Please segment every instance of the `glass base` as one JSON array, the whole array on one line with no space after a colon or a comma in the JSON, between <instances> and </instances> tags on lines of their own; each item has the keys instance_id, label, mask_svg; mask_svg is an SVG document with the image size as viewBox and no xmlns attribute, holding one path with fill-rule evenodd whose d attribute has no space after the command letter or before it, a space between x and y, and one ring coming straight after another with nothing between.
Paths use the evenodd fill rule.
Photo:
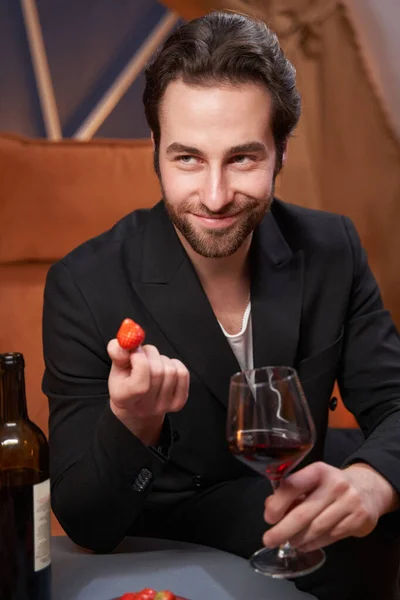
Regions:
<instances>
[{"instance_id":1,"label":"glass base","mask_svg":"<svg viewBox=\"0 0 400 600\"><path fill-rule=\"evenodd\" d=\"M261 549L253 554L250 559L250 564L256 572L274 578L282 579L289 578L295 578L309 574L321 567L325 563L326 555L322 549L318 549L305 553L297 551L289 547L289 545L286 545L281 548L276 548L272 549L266 548Z\"/></svg>"}]
</instances>

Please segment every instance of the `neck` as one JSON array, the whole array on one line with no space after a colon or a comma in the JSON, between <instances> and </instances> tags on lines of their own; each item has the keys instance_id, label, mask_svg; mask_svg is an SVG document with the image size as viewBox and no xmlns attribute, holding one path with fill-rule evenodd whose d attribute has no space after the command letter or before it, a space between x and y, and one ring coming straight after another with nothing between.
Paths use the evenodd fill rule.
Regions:
<instances>
[{"instance_id":1,"label":"neck","mask_svg":"<svg viewBox=\"0 0 400 600\"><path fill-rule=\"evenodd\" d=\"M9 422L15 422L21 420L25 420L28 418L27 411L25 393L25 386L23 374L23 371L15 369L5 370L0 379L0 421Z\"/></svg>"},{"instance_id":2,"label":"neck","mask_svg":"<svg viewBox=\"0 0 400 600\"><path fill-rule=\"evenodd\" d=\"M239 282L249 281L248 264L248 258L252 235L249 236L238 250L233 255L220 258L209 258L202 256L193 250L191 246L177 229L177 234L189 257L204 288L206 289L212 285L220 285L224 286L235 284Z\"/></svg>"}]
</instances>

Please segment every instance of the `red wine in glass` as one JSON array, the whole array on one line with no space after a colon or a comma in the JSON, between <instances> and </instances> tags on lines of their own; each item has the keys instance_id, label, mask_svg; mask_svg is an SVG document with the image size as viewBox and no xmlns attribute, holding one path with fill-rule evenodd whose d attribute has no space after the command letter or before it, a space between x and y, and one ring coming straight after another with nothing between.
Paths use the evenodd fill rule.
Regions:
<instances>
[{"instance_id":1,"label":"red wine in glass","mask_svg":"<svg viewBox=\"0 0 400 600\"><path fill-rule=\"evenodd\" d=\"M230 450L236 458L261 475L269 479L274 490L278 488L281 481L307 454L312 448L315 442L315 430L312 418L296 371L289 367L266 367L235 374L230 381L227 423L227 438ZM305 553L295 550L288 542L275 549L263 548L254 553L250 559L250 563L257 572L277 578L293 578L308 574L319 568L325 561L325 553L320 549Z\"/></svg>"},{"instance_id":2,"label":"red wine in glass","mask_svg":"<svg viewBox=\"0 0 400 600\"><path fill-rule=\"evenodd\" d=\"M290 432L276 429L272 431L258 430L239 431L237 436L229 441L229 447L231 452L242 462L270 479L279 480L301 459L308 453L312 446L311 442L303 441L300 436Z\"/></svg>"}]
</instances>

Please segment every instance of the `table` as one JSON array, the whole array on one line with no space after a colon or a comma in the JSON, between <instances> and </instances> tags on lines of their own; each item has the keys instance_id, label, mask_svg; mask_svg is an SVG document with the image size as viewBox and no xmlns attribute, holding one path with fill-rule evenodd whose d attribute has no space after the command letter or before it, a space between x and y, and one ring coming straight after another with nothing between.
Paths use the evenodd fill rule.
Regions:
<instances>
[{"instance_id":1,"label":"table","mask_svg":"<svg viewBox=\"0 0 400 600\"><path fill-rule=\"evenodd\" d=\"M203 546L180 542L146 538L126 538L112 554L102 555L91 554L78 549L66 536L52 537L53 600L111 600L128 591L136 591L148 586L157 589L168 589L191 600L302 600L313 599L311 595L298 591L292 582L272 579L258 574L253 571L246 560L228 553Z\"/></svg>"}]
</instances>

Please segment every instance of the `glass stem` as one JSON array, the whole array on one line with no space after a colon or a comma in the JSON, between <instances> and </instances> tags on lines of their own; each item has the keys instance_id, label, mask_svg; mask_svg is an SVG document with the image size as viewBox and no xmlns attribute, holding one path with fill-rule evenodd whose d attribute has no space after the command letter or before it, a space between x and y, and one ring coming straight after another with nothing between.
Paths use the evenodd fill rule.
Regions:
<instances>
[{"instance_id":1,"label":"glass stem","mask_svg":"<svg viewBox=\"0 0 400 600\"><path fill-rule=\"evenodd\" d=\"M282 560L294 558L297 556L297 551L293 548L289 542L285 542L279 546L277 553L278 559ZM270 481L274 494L279 487L282 479L281 477L276 479L270 479Z\"/></svg>"},{"instance_id":2,"label":"glass stem","mask_svg":"<svg viewBox=\"0 0 400 600\"><path fill-rule=\"evenodd\" d=\"M282 560L296 557L297 553L295 549L293 548L289 542L280 545L277 554L279 559Z\"/></svg>"}]
</instances>

